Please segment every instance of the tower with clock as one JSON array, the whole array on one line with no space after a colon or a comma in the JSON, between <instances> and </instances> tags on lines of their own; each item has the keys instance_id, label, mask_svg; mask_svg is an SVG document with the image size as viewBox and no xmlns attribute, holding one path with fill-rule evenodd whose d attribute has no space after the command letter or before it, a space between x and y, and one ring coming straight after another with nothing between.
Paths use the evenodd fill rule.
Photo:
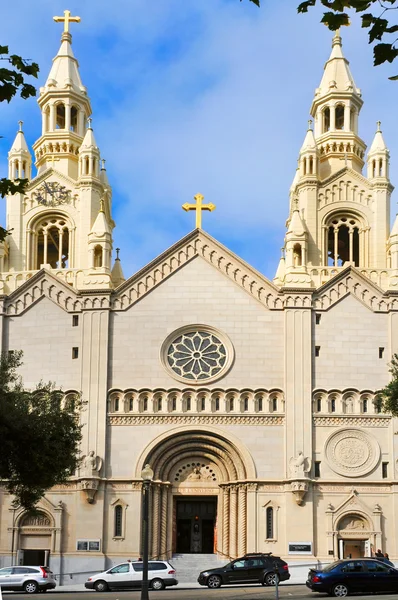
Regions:
<instances>
[{"instance_id":1,"label":"tower with clock","mask_svg":"<svg viewBox=\"0 0 398 600\"><path fill-rule=\"evenodd\" d=\"M77 62L72 50L72 37L68 27L73 18L61 17L64 24L60 47L44 86L40 90L38 101L42 117L42 134L33 146L37 175L32 179L32 158L25 140L21 123L9 155L9 175L10 179L27 178L30 182L24 194L16 194L7 199L7 228L13 232L0 250L3 271L18 272L20 280L28 280L34 272L44 268L50 269L61 279L79 289L88 289L92 287L111 288L122 280L120 260L117 264L116 277L112 278L111 263L113 221L111 214L112 192L94 135L90 116L92 111L87 91L81 80ZM5 293L13 291L13 278L1 285Z\"/></svg>"}]
</instances>

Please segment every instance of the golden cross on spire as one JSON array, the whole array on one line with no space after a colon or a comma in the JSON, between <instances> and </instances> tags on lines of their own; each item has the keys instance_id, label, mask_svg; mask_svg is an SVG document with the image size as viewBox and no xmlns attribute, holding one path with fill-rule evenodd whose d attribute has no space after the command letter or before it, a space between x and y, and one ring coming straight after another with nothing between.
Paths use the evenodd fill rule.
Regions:
<instances>
[{"instance_id":1,"label":"golden cross on spire","mask_svg":"<svg viewBox=\"0 0 398 600\"><path fill-rule=\"evenodd\" d=\"M56 22L64 22L64 33L69 33L69 25L72 21L77 23L81 21L80 17L78 16L71 16L71 14L69 10L65 10L64 12L64 16L54 16L53 19Z\"/></svg>"},{"instance_id":2,"label":"golden cross on spire","mask_svg":"<svg viewBox=\"0 0 398 600\"><path fill-rule=\"evenodd\" d=\"M200 194L194 195L195 204L186 203L181 206L186 211L196 210L196 228L201 228L202 224L202 210L214 211L217 206L211 203L203 204L204 196Z\"/></svg>"}]
</instances>

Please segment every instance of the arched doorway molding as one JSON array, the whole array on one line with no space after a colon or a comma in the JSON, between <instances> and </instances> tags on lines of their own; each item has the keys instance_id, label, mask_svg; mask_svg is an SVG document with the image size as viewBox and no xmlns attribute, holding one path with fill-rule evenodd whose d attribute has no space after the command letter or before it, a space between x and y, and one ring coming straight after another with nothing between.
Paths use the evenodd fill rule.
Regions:
<instances>
[{"instance_id":1,"label":"arched doorway molding","mask_svg":"<svg viewBox=\"0 0 398 600\"><path fill-rule=\"evenodd\" d=\"M201 429L190 426L181 426L160 435L149 444L137 459L135 477L139 479L144 465L149 462L154 472L154 481L152 485L151 534L152 558L168 558L176 548L176 526L177 502L182 498L206 497L210 493L217 499L217 520L215 524L215 547L217 552L223 556L234 557L245 553L247 549L247 534L249 527L247 516L248 493L256 493L256 472L254 462L246 447L235 436L212 427ZM176 477L177 469L183 465L189 465L193 470L195 461L201 463L197 475L181 481ZM217 481L204 478L205 470L212 467L217 474Z\"/></svg>"},{"instance_id":2,"label":"arched doorway molding","mask_svg":"<svg viewBox=\"0 0 398 600\"><path fill-rule=\"evenodd\" d=\"M225 466L229 475L237 474L228 481L245 480L253 481L256 477L256 471L253 459L247 449L238 438L229 432L225 432L213 427L207 426L205 430L188 426L180 426L159 435L146 447L137 460L135 471L135 478L140 479L142 470L145 464L149 462L155 474L154 478L166 481L162 476L170 471L165 463L163 454L167 453L170 459L174 454L178 459L182 457L178 453L190 443L190 452L194 453L194 447L212 452L215 459L220 456L233 457L238 461L229 467ZM214 443L214 450L208 448Z\"/></svg>"},{"instance_id":3,"label":"arched doorway molding","mask_svg":"<svg viewBox=\"0 0 398 600\"><path fill-rule=\"evenodd\" d=\"M329 504L326 513L328 521L328 529L327 533L329 555L333 554L334 558L343 558L344 548L344 544L350 542L357 541L361 543L363 555L370 556L372 551L382 547L382 541L381 520L382 510L379 504L375 504L372 511L359 497L357 493L354 489L347 499L342 502L338 507L334 508L332 504Z\"/></svg>"},{"instance_id":4,"label":"arched doorway molding","mask_svg":"<svg viewBox=\"0 0 398 600\"><path fill-rule=\"evenodd\" d=\"M11 550L13 562L17 564L24 561L24 550L43 550L47 552L45 556L47 564L51 553L51 566L54 571L60 572L60 564L62 525L63 502L59 502L56 506L45 497L39 501L34 512L29 512L22 508L10 509L10 525L8 529L10 537L9 544Z\"/></svg>"}]
</instances>

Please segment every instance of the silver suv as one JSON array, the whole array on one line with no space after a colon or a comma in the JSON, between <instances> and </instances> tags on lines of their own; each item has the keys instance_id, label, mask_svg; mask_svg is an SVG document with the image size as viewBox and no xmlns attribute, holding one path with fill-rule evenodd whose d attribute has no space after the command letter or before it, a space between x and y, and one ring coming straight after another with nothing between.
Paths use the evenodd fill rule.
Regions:
<instances>
[{"instance_id":1,"label":"silver suv","mask_svg":"<svg viewBox=\"0 0 398 600\"><path fill-rule=\"evenodd\" d=\"M46 566L12 566L0 569L0 589L3 591L25 591L26 593L33 594L39 591L53 589L57 586L52 572Z\"/></svg>"},{"instance_id":2,"label":"silver suv","mask_svg":"<svg viewBox=\"0 0 398 600\"><path fill-rule=\"evenodd\" d=\"M126 562L115 566L108 570L90 577L85 583L86 589L94 589L98 592L104 592L110 589L115 590L137 588L142 587L143 569L143 561L126 561ZM148 561L148 575L149 587L154 590L161 590L169 586L177 585L176 572L173 566L167 561Z\"/></svg>"}]
</instances>

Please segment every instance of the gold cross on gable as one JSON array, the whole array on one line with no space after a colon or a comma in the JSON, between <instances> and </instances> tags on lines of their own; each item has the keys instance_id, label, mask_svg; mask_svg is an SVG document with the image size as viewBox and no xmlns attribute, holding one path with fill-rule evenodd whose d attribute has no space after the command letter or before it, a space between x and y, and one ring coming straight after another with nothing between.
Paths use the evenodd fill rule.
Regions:
<instances>
[{"instance_id":1,"label":"gold cross on gable","mask_svg":"<svg viewBox=\"0 0 398 600\"><path fill-rule=\"evenodd\" d=\"M65 10L64 12L64 16L54 16L53 19L56 22L64 22L64 33L68 33L69 31L69 25L72 21L77 23L81 21L81 18L78 16L71 16L71 14L69 10Z\"/></svg>"},{"instance_id":2,"label":"gold cross on gable","mask_svg":"<svg viewBox=\"0 0 398 600\"><path fill-rule=\"evenodd\" d=\"M202 211L207 210L211 212L217 207L213 203L203 204L204 196L200 194L194 195L195 204L186 203L181 206L186 211L196 210L196 228L201 228L202 224Z\"/></svg>"}]
</instances>

